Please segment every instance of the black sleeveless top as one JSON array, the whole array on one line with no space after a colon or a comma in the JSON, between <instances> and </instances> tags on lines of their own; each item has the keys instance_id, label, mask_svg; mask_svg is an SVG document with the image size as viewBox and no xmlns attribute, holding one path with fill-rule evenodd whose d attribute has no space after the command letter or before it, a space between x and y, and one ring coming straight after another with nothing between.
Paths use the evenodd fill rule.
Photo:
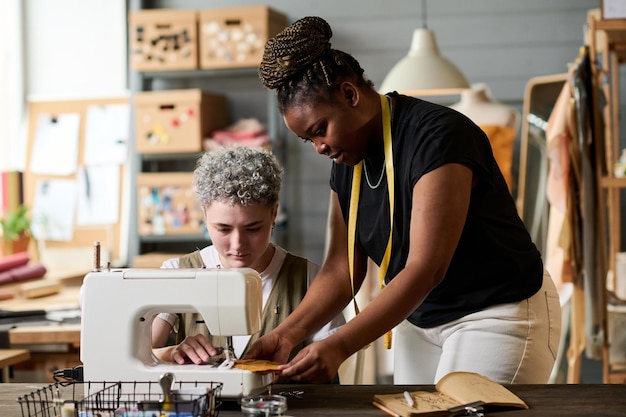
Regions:
<instances>
[{"instance_id":1,"label":"black sleeveless top","mask_svg":"<svg viewBox=\"0 0 626 417\"><path fill-rule=\"evenodd\" d=\"M403 269L408 256L413 187L423 175L447 163L459 163L469 167L480 178L477 186L473 189L465 226L448 270L443 280L407 319L419 327L431 327L443 324L496 304L520 301L536 293L542 285L543 263L539 253L517 212L515 203L493 156L489 141L483 131L464 115L446 107L414 98L391 93L396 98L393 106L392 127L395 185L395 216L393 228L392 254L385 281L388 282ZM389 234L389 202L385 177L380 186L372 190L362 178L356 241L364 253L379 265L383 257ZM337 192L343 215L347 225L353 167L341 164L333 164L330 183L333 190ZM384 154L382 145L371 151L366 160L371 183L376 183L384 165Z\"/></svg>"}]
</instances>

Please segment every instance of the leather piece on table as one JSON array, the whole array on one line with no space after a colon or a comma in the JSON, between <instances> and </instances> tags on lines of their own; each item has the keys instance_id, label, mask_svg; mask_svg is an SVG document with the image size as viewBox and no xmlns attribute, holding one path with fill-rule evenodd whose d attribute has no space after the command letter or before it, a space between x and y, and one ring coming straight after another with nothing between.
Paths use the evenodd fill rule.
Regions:
<instances>
[{"instance_id":1,"label":"leather piece on table","mask_svg":"<svg viewBox=\"0 0 626 417\"><path fill-rule=\"evenodd\" d=\"M241 359L236 361L235 365L233 367L238 369L247 370L254 372L280 372L277 367L283 364L266 360L254 359Z\"/></svg>"},{"instance_id":2,"label":"leather piece on table","mask_svg":"<svg viewBox=\"0 0 626 417\"><path fill-rule=\"evenodd\" d=\"M25 298L29 299L34 298L38 298L47 296L59 293L63 289L63 285L57 281L43 280L42 281L27 283L21 285L20 290L21 295Z\"/></svg>"}]
</instances>

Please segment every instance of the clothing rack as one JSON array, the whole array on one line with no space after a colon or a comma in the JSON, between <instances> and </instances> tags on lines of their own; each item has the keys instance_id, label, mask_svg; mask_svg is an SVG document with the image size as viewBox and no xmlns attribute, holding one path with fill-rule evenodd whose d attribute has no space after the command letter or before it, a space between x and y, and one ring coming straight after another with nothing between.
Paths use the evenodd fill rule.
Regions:
<instances>
[{"instance_id":1,"label":"clothing rack","mask_svg":"<svg viewBox=\"0 0 626 417\"><path fill-rule=\"evenodd\" d=\"M621 251L621 203L620 198L621 190L626 187L626 178L619 178L614 175L613 168L620 155L620 128L619 124L620 112L620 65L626 63L626 19L603 19L600 9L589 10L585 34L591 60L593 90L593 120L595 137L603 139L597 142L596 165L598 171L599 203L598 211L604 226L598 230L600 242L606 245L601 273L597 278L602 280L603 284L608 281L610 287L615 288L616 270L616 254ZM611 336L607 318L607 304L610 293L604 290L599 300L604 308L602 321L603 339L603 379L605 383L626 383L626 364L610 363Z\"/></svg>"}]
</instances>

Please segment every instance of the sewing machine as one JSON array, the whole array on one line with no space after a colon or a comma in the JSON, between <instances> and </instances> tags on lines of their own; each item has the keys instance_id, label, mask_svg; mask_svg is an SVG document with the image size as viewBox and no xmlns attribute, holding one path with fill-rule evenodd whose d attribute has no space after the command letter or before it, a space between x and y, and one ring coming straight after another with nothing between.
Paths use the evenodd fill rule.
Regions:
<instances>
[{"instance_id":1,"label":"sewing machine","mask_svg":"<svg viewBox=\"0 0 626 417\"><path fill-rule=\"evenodd\" d=\"M161 362L153 356L151 345L151 324L157 314L163 312L180 313L197 312L201 314L211 334L225 336L250 335L260 331L262 303L261 281L257 272L248 268L235 269L122 269L95 271L85 275L81 292L81 357L85 381L158 381L160 376L168 372L174 373L177 381L223 382L221 397L226 398L236 398L262 393L272 381L272 375L256 373L217 365L173 364Z\"/></svg>"}]
</instances>

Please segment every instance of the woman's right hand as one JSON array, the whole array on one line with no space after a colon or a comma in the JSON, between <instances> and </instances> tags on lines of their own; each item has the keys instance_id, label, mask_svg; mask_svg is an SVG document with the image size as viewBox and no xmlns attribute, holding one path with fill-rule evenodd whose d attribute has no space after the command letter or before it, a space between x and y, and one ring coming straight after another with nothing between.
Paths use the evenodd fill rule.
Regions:
<instances>
[{"instance_id":1,"label":"woman's right hand","mask_svg":"<svg viewBox=\"0 0 626 417\"><path fill-rule=\"evenodd\" d=\"M187 337L179 344L173 347L171 354L171 361L180 364L190 363L199 364L204 364L209 362L210 357L221 354L222 350L215 347L212 344L203 334L197 334L196 335Z\"/></svg>"},{"instance_id":2,"label":"woman's right hand","mask_svg":"<svg viewBox=\"0 0 626 417\"><path fill-rule=\"evenodd\" d=\"M245 355L244 359L263 359L281 363L286 363L289 357L289 355L294 346L287 338L283 337L276 331L271 331L258 339L257 341L252 344Z\"/></svg>"}]
</instances>

